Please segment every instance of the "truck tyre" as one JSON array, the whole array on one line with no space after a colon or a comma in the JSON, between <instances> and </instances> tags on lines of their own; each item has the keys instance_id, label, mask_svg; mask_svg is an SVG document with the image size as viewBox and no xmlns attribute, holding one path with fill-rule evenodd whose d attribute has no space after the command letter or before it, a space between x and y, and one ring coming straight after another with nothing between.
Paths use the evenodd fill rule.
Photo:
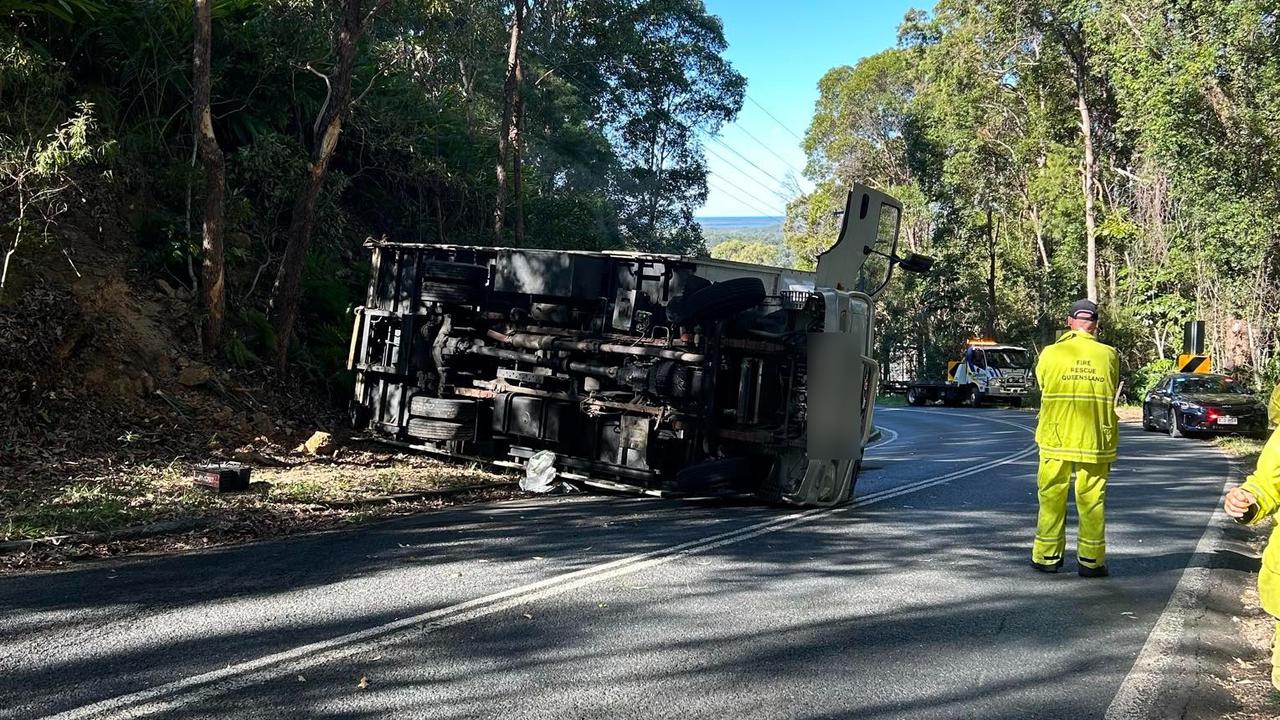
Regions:
<instances>
[{"instance_id":1,"label":"truck tyre","mask_svg":"<svg viewBox=\"0 0 1280 720\"><path fill-rule=\"evenodd\" d=\"M467 284L483 284L488 278L488 268L484 266L434 260L425 262L421 274L424 281L440 281Z\"/></svg>"},{"instance_id":2,"label":"truck tyre","mask_svg":"<svg viewBox=\"0 0 1280 720\"><path fill-rule=\"evenodd\" d=\"M411 417L416 417L432 419L467 421L472 420L476 413L476 404L474 400L460 399L438 398L422 395L411 397L409 413Z\"/></svg>"},{"instance_id":3,"label":"truck tyre","mask_svg":"<svg viewBox=\"0 0 1280 720\"><path fill-rule=\"evenodd\" d=\"M456 304L472 304L478 297L478 289L472 286L445 282L423 281L421 285L420 296L423 301Z\"/></svg>"},{"instance_id":4,"label":"truck tyre","mask_svg":"<svg viewBox=\"0 0 1280 720\"><path fill-rule=\"evenodd\" d=\"M703 321L725 319L757 305L765 299L765 291L763 283L759 278L743 277L717 283L697 291L682 300L676 310L676 321L685 325L695 325Z\"/></svg>"},{"instance_id":5,"label":"truck tyre","mask_svg":"<svg viewBox=\"0 0 1280 720\"><path fill-rule=\"evenodd\" d=\"M906 394L906 400L909 405L914 406L923 406L926 402L924 395L918 388L912 387L908 387Z\"/></svg>"},{"instance_id":6,"label":"truck tyre","mask_svg":"<svg viewBox=\"0 0 1280 720\"><path fill-rule=\"evenodd\" d=\"M433 441L464 440L474 438L474 425L454 422L413 418L407 422L406 434L414 438Z\"/></svg>"},{"instance_id":7,"label":"truck tyre","mask_svg":"<svg viewBox=\"0 0 1280 720\"><path fill-rule=\"evenodd\" d=\"M987 394L976 389L971 391L970 402L971 406L976 408L981 407L987 402Z\"/></svg>"}]
</instances>

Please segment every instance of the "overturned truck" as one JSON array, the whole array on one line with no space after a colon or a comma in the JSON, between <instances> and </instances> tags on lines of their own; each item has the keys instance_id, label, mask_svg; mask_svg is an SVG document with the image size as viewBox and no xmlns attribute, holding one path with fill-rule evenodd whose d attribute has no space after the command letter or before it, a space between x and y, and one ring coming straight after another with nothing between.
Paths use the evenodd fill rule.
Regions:
<instances>
[{"instance_id":1,"label":"overturned truck","mask_svg":"<svg viewBox=\"0 0 1280 720\"><path fill-rule=\"evenodd\" d=\"M901 206L891 197L859 186L849 194L838 241L818 259L815 273L700 258L627 252L579 252L384 242L371 242L373 270L366 305L357 309L349 361L357 376L352 420L375 438L461 459L522 466L535 455L568 482L608 488L691 495L751 495L765 501L824 507L845 500L852 490L871 429L879 368L871 356L875 296L885 288L895 264L914 271L928 270L928 258L895 254Z\"/></svg>"}]
</instances>

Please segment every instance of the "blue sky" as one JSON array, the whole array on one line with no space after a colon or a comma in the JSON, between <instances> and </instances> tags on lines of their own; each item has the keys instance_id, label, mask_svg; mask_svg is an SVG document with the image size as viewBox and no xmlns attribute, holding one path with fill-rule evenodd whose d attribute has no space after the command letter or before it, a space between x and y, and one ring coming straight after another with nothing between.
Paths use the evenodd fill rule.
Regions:
<instances>
[{"instance_id":1,"label":"blue sky","mask_svg":"<svg viewBox=\"0 0 1280 720\"><path fill-rule=\"evenodd\" d=\"M805 159L798 136L803 137L812 115L819 78L832 67L850 63L895 44L898 25L909 7L932 7L930 0L894 0L872 1L796 0L781 3L774 0L705 0L708 10L722 19L728 46L726 56L747 79L747 98L736 122L722 129L718 141L706 140L707 160L710 171L708 203L697 213L701 216L741 216L782 215L784 202L776 193L785 193L781 183L789 172L796 176L807 191L812 185L801 176Z\"/></svg>"}]
</instances>

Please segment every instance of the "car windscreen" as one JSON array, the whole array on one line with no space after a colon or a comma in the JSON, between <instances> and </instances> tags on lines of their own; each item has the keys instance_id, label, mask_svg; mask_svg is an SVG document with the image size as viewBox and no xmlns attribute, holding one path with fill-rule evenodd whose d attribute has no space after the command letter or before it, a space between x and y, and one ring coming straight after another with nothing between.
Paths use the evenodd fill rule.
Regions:
<instances>
[{"instance_id":1,"label":"car windscreen","mask_svg":"<svg viewBox=\"0 0 1280 720\"><path fill-rule=\"evenodd\" d=\"M1024 369L1030 367L1028 353L1024 351L1008 350L988 350L985 352L988 365L992 367L1014 369Z\"/></svg>"},{"instance_id":2,"label":"car windscreen","mask_svg":"<svg viewBox=\"0 0 1280 720\"><path fill-rule=\"evenodd\" d=\"M1186 378L1174 381L1174 392L1186 394L1247 394L1245 389L1229 378L1221 377L1204 377L1200 378Z\"/></svg>"}]
</instances>

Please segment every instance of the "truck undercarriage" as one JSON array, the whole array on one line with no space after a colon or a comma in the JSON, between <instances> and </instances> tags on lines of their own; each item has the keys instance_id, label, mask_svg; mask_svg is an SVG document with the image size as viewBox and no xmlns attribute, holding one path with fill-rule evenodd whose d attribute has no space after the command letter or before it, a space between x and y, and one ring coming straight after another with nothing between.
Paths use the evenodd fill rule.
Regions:
<instances>
[{"instance_id":1,"label":"truck undercarriage","mask_svg":"<svg viewBox=\"0 0 1280 720\"><path fill-rule=\"evenodd\" d=\"M871 423L878 372L869 355L873 313L870 295L848 291L883 231L881 213L892 213L892 237L896 237L898 207L892 199L863 188L850 196L840 242L823 256L816 273L667 255L575 252L373 242L373 271L366 305L357 311L350 362L358 377L352 419L375 437L450 456L521 465L536 455L551 459L558 476L569 481L655 492L700 495L748 494L767 501L826 506L846 499L852 487ZM843 282L821 283L825 271L843 273Z\"/></svg>"}]
</instances>

